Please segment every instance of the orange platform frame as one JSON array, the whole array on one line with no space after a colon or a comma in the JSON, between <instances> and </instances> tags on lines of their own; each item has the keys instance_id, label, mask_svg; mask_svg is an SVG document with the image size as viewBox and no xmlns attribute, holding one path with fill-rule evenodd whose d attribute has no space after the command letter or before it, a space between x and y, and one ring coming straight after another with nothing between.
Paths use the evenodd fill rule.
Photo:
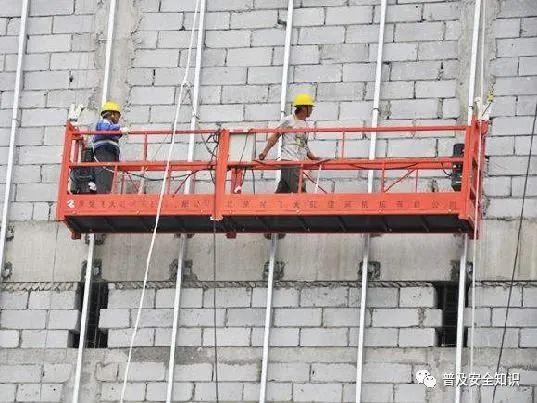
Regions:
<instances>
[{"instance_id":1,"label":"orange platform frame","mask_svg":"<svg viewBox=\"0 0 537 403\"><path fill-rule=\"evenodd\" d=\"M484 157L484 139L488 129L488 121L473 120L471 125L407 126L394 126L373 128L351 127L298 129L200 130L177 130L174 136L215 134L219 140L212 160L198 161L171 160L162 203L158 231L172 233L206 233L215 230L220 233L255 233L278 232L315 233L472 233L479 224L481 208L476 218L476 196L481 194L481 174ZM66 223L75 238L82 233L145 233L153 231L159 198L158 192L148 194L136 192L128 193L126 181L131 173L166 172L166 161L147 160L148 148L152 136L173 135L171 130L130 131L128 136L142 136L143 153L141 160L100 163L96 162L81 162L80 155L85 142L84 136L92 136L97 132L80 129L67 122L57 204L57 219ZM380 186L371 193L303 193L285 194L263 193L234 193L237 184L243 180L243 173L249 170L256 172L279 169L287 165L300 166L301 170L339 171L374 170ZM341 157L314 161L309 160L298 162L269 160L237 161L229 160L230 137L234 135L255 135L279 132L305 132L342 135ZM345 136L351 133L406 133L414 134L426 132L464 132L464 155L459 157L413 157L365 159L345 157ZM69 183L72 170L83 167L107 168L114 171L113 191L109 194L70 194ZM456 164L462 165L462 181L460 191L448 190L432 192L418 191L418 175L422 170L452 170ZM188 177L181 181L177 190L172 189L173 175L178 172L196 173L200 171L210 171L213 182L212 192L185 194L179 191ZM415 175L416 186L413 192L391 192L393 185L411 176ZM398 178L392 179L389 171L405 171ZM113 132L100 134L118 135Z\"/></svg>"}]
</instances>

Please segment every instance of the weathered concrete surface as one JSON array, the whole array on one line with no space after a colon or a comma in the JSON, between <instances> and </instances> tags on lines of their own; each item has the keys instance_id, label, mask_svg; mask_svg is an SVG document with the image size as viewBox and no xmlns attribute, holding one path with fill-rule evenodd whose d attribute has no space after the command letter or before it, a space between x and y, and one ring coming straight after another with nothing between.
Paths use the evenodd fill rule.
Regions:
<instances>
[{"instance_id":1,"label":"weathered concrete surface","mask_svg":"<svg viewBox=\"0 0 537 403\"><path fill-rule=\"evenodd\" d=\"M15 226L15 234L13 240L7 242L6 261L11 262L13 266L13 275L7 280L18 282L63 282L80 281L82 261L86 259L87 247L81 240L71 240L69 232L63 224L55 222L43 222L18 222Z\"/></svg>"},{"instance_id":2,"label":"weathered concrete surface","mask_svg":"<svg viewBox=\"0 0 537 403\"><path fill-rule=\"evenodd\" d=\"M51 222L16 222L14 239L7 243L7 260L13 264L13 275L7 281L80 281L81 263L86 259L87 248L82 240L72 240L63 224ZM380 280L393 281L438 281L455 280L451 264L460 260L462 237L453 235L399 235L388 234L372 238L371 260L380 262ZM301 235L289 234L279 244L279 260L285 264L284 280L357 280L362 257L363 239L361 235ZM262 235L240 235L235 239L228 239L223 235L217 235L217 280L261 280L264 266L268 260L270 244ZM477 246L478 269L477 274L479 280L510 280L516 247L518 227L518 220L485 220ZM102 278L109 281L142 281L151 235L107 235L104 245L96 247L95 258L102 260L103 269ZM537 221L523 220L521 245L516 280L533 280L537 275ZM170 265L178 256L179 240L172 235L162 234L157 237L149 273L149 280L161 281L170 279ZM201 280L213 280L212 235L198 235L189 240L186 259L191 260L193 273ZM470 248L469 261L473 257Z\"/></svg>"},{"instance_id":3,"label":"weathered concrete surface","mask_svg":"<svg viewBox=\"0 0 537 403\"><path fill-rule=\"evenodd\" d=\"M152 235L128 234L123 235L108 235L103 245L96 248L95 257L101 259L103 264L103 271L102 275L103 279L110 281L138 281L143 280L149 246ZM163 234L158 236L157 240L154 247L152 260L149 269L149 278L156 281L161 280L168 280L170 277L169 265L177 258L178 239L174 239L172 235Z\"/></svg>"},{"instance_id":4,"label":"weathered concrete surface","mask_svg":"<svg viewBox=\"0 0 537 403\"><path fill-rule=\"evenodd\" d=\"M510 280L515 258L519 222L518 220L508 221L502 221L486 220L483 225L482 238L478 244L478 271L477 278L482 279L487 279ZM534 280L537 276L537 222L534 220L524 220L522 224L521 239L521 245L519 251L518 262L518 266L515 273L516 279L523 280Z\"/></svg>"},{"instance_id":5,"label":"weathered concrete surface","mask_svg":"<svg viewBox=\"0 0 537 403\"><path fill-rule=\"evenodd\" d=\"M390 234L372 238L371 251L371 259L381 263L381 280L451 280L451 261L460 259L460 249L462 242L462 238L454 235L393 235Z\"/></svg>"},{"instance_id":6,"label":"weathered concrete surface","mask_svg":"<svg viewBox=\"0 0 537 403\"><path fill-rule=\"evenodd\" d=\"M369 401L396 402L410 401L445 402L453 401L454 387L443 386L443 374L454 372L453 359L455 352L453 348L366 348L365 353L365 364L369 381L364 386L364 392ZM353 378L354 372L355 348L306 347L302 348L273 348L269 370L275 378L269 385L269 394L275 392L272 387L279 389L281 401L303 401L305 392L315 384L319 395L311 395L309 401L353 402L354 391ZM24 389L29 379L38 384L54 383L61 392L56 401L68 401L72 395L76 349L47 350L40 349L18 350L4 349L1 354L3 364L2 369L17 375L18 381L6 383ZM228 347L219 349L220 389L221 397L236 392L232 401L256 401L261 353L261 348L246 348ZM87 350L85 357L80 402L91 403L118 399L110 397L110 388L120 390L127 353L123 350L96 350ZM213 366L214 348L178 348L176 390L189 392L179 400L202 401L216 401L206 389L215 389L211 382ZM136 401L155 401L154 387L164 385L168 348L135 348L131 370L132 381L128 383L127 393L132 395ZM498 387L498 397L504 401L515 401L519 403L532 403L536 385L534 378L535 371L531 369L537 356L537 349L506 349L503 354L501 371L519 372L521 376L520 386ZM476 374L495 373L498 349L481 349L475 356L474 367ZM414 378L417 371L426 368L437 380L436 388L428 389L416 383ZM491 388L474 388L474 402L489 403ZM35 379L31 378L33 372L37 372L44 370L43 378ZM294 378L302 380L289 389L285 385ZM468 371L467 364L468 352L464 349L464 370ZM465 387L463 402L470 402L468 391ZM7 401L14 401L15 392L12 397L6 394ZM326 393L334 390L334 384L337 391L334 395Z\"/></svg>"}]
</instances>

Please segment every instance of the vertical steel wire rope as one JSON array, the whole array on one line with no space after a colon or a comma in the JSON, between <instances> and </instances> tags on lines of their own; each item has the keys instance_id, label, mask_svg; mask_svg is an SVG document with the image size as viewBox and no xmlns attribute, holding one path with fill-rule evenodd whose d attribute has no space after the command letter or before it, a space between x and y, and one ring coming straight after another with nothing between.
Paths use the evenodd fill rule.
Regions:
<instances>
[{"instance_id":1,"label":"vertical steel wire rope","mask_svg":"<svg viewBox=\"0 0 537 403\"><path fill-rule=\"evenodd\" d=\"M88 320L88 313L90 300L92 275L95 244L95 235L90 233L88 237L89 241L84 282L84 291L82 304L81 321L81 328L80 332L74 383L72 399L72 403L78 403L79 399L80 385L82 370L84 347L84 343L86 336ZM111 0L110 3L107 30L107 35L105 51L105 62L102 97L101 98L101 105L105 103L108 96L108 92L112 49L117 1Z\"/></svg>"},{"instance_id":2,"label":"vertical steel wire rope","mask_svg":"<svg viewBox=\"0 0 537 403\"><path fill-rule=\"evenodd\" d=\"M180 86L177 104L173 121L172 138L168 151L165 168L156 213L154 226L147 256L144 274L142 290L136 316L134 327L130 341L127 362L125 368L123 381L120 398L121 403L124 401L133 349L136 335L140 322L148 279L149 269L156 240L158 226L166 187L166 183L170 170L170 165L175 142L178 121L180 112L182 105L184 93L190 70L190 66L194 39L195 27L195 23L192 26L185 70L183 79ZM196 0L196 6L193 21L195 22L200 4L200 0Z\"/></svg>"},{"instance_id":3,"label":"vertical steel wire rope","mask_svg":"<svg viewBox=\"0 0 537 403\"><path fill-rule=\"evenodd\" d=\"M27 37L27 25L29 5L29 0L23 0L21 4L21 19L19 29L17 59L12 107L11 127L9 141L8 155L5 184L5 189L4 200L2 208L2 215L0 227L0 285L2 281L1 273L4 269L7 234L11 193L11 189L13 181L13 168L15 161L15 157L16 137L17 129L20 125L19 115L20 113L19 109L22 85L23 67Z\"/></svg>"},{"instance_id":4,"label":"vertical steel wire rope","mask_svg":"<svg viewBox=\"0 0 537 403\"><path fill-rule=\"evenodd\" d=\"M177 263L176 279L173 310L173 319L168 368L168 377L166 401L170 403L172 400L174 384L175 360L180 307L182 280L184 260L187 247L187 236L181 233L179 243L179 249ZM190 128L192 131L196 128L199 99L199 91L201 60L201 56L204 34L204 24L205 18L206 0L201 0L200 4L198 28L197 30L196 53L194 80L194 94L191 98L192 106L192 114ZM192 161L194 156L195 134L190 135L187 160ZM192 176L188 176L185 185L184 194L189 194L191 189ZM193 27L196 23L195 18L196 13L194 14Z\"/></svg>"},{"instance_id":5,"label":"vertical steel wire rope","mask_svg":"<svg viewBox=\"0 0 537 403\"><path fill-rule=\"evenodd\" d=\"M270 334L272 315L272 302L274 279L274 272L276 261L278 246L278 234L273 233L270 238L271 244L268 266L267 287L267 291L264 332L263 341L262 366L260 384L259 403L265 403L266 399L270 338ZM281 89L280 98L280 119L284 119L287 96L289 62L291 49L291 41L293 25L294 5L294 0L288 0L285 41L283 66L282 67ZM278 150L277 155L279 161L281 159L282 145L281 136L278 143ZM275 181L276 185L280 179L280 171L276 171ZM255 173L254 176L254 186L255 184Z\"/></svg>"},{"instance_id":6,"label":"vertical steel wire rope","mask_svg":"<svg viewBox=\"0 0 537 403\"><path fill-rule=\"evenodd\" d=\"M466 233L463 238L463 246L459 264L459 277L458 298L457 321L456 343L455 366L455 377L462 372L462 353L464 341L464 312L466 297L466 287L467 265L469 236ZM475 0L472 38L470 68L468 95L467 116L467 125L470 126L475 112L474 107L475 85L476 77L477 57L480 26L481 0ZM461 385L457 381L455 384L455 403L460 403L461 399ZM469 178L463 179L469 181Z\"/></svg>"},{"instance_id":7,"label":"vertical steel wire rope","mask_svg":"<svg viewBox=\"0 0 537 403\"><path fill-rule=\"evenodd\" d=\"M472 255L471 304L471 318L469 338L469 346L470 350L469 357L469 374L472 374L474 369L474 343L475 321L476 299L476 284L478 273L478 262L477 249L482 247L482 243L478 241L478 227L477 223L481 221L481 200L482 160L482 150L481 129L480 136L478 154L478 165L477 188L474 215L475 227L474 227ZM484 59L485 55L485 35L486 13L486 0L482 0L481 11L481 24L480 59L480 80L479 78L480 87L481 109L482 109L485 98L485 94L484 71L485 63ZM484 110L479 110L479 118L481 122L484 118ZM474 389L470 387L470 402L473 402L473 397Z\"/></svg>"},{"instance_id":8,"label":"vertical steel wire rope","mask_svg":"<svg viewBox=\"0 0 537 403\"><path fill-rule=\"evenodd\" d=\"M368 274L370 243L370 235L366 234L364 240L364 251L362 263L361 286L360 311L357 348L355 402L360 403L362 399L363 365L364 334L365 328L366 304L368 281ZM387 0L381 0L381 8L378 41L376 66L374 96L371 127L377 127L378 125L380 98L380 90L382 75L382 67L384 38L387 4ZM376 142L377 134L373 131L371 135L369 154L369 159L375 159L376 155ZM372 193L373 187L374 174L373 170L368 170L368 193Z\"/></svg>"}]
</instances>

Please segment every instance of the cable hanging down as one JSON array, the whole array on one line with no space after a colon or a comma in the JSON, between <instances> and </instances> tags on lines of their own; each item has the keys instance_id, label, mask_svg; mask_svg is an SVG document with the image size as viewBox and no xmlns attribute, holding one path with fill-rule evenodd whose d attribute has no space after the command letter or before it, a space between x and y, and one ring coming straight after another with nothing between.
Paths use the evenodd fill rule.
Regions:
<instances>
[{"instance_id":1,"label":"cable hanging down","mask_svg":"<svg viewBox=\"0 0 537 403\"><path fill-rule=\"evenodd\" d=\"M217 325L216 327L217 319L216 296L216 285L213 288L213 330L214 340L213 338L214 346L214 370L215 392L216 402L219 402L219 388L218 365L218 358L217 335ZM213 279L215 285L216 283L217 259L216 229L216 220L213 220L212 226L213 226L212 242L213 266Z\"/></svg>"},{"instance_id":2,"label":"cable hanging down","mask_svg":"<svg viewBox=\"0 0 537 403\"><path fill-rule=\"evenodd\" d=\"M526 169L521 204L517 233L517 241L510 282L503 329L499 354L496 369L496 373L498 373L500 368L503 353L510 307L512 295L512 291L514 286L516 269L519 264L519 260L521 245L522 226L524 217L525 202L527 191L529 175L533 153L532 154L534 141L537 116L537 104L536 106L532 126L530 139L529 150ZM495 383L493 391L493 397L492 402L494 403L495 395L496 397L497 384Z\"/></svg>"},{"instance_id":3,"label":"cable hanging down","mask_svg":"<svg viewBox=\"0 0 537 403\"><path fill-rule=\"evenodd\" d=\"M477 241L477 225L474 229L473 240L474 240L472 254L472 269L471 288L472 292L471 296L471 321L469 343L470 350L469 365L469 373L473 373L474 367L474 336L475 332L476 288L476 283L478 272L478 262L477 249L483 245ZM484 73L485 61L484 57L485 37L486 5L486 0L483 0L481 4L480 41L480 62L479 79L481 106L484 99L485 90ZM477 218L481 211L480 207L481 199L481 185L482 175L481 170L482 164L481 160L482 156L481 147L482 149L482 141L479 141L477 187L478 191L476 196L474 216ZM481 125L481 120L485 115L492 102L492 101L479 111L480 127ZM470 400L473 400L473 389L470 387Z\"/></svg>"},{"instance_id":4,"label":"cable hanging down","mask_svg":"<svg viewBox=\"0 0 537 403\"><path fill-rule=\"evenodd\" d=\"M186 65L184 75L180 87L177 105L174 118L172 130L172 139L168 149L165 169L156 212L155 223L146 260L146 264L143 281L143 285L139 305L137 311L134 327L129 346L128 357L125 369L120 398L120 403L124 402L129 371L132 358L132 352L136 335L138 329L145 296L145 292L148 280L148 274L152 256L158 228L164 195L166 187L166 182L170 169L170 164L175 143L175 134L177 130L177 125L184 95L185 88L187 85L190 69L192 52L194 40L194 36L197 16L200 4L200 0L196 0L196 4L191 32Z\"/></svg>"}]
</instances>

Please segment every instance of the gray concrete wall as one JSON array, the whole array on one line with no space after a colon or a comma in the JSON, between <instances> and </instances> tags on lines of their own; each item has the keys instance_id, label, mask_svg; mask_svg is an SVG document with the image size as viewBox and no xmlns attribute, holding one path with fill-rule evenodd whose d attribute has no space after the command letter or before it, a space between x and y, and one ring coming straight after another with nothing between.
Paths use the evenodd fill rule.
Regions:
<instances>
[{"instance_id":1,"label":"gray concrete wall","mask_svg":"<svg viewBox=\"0 0 537 403\"><path fill-rule=\"evenodd\" d=\"M312 283L289 284L276 288L274 295L274 326L271 332L268 397L270 401L354 402L355 365L360 291L353 285ZM454 348L440 347L438 331L443 324L442 310L437 308L438 294L430 284L418 283L406 285L373 282L369 291L365 337L364 402L452 402L454 388L444 381L454 372ZM177 345L174 401L215 401L214 328L215 324L218 349L219 401L257 401L260 376L265 296L264 287L225 287L216 289L217 323L213 324L213 290L189 286L183 290ZM0 294L2 313L0 320L0 388L2 401L69 401L72 392L76 351L66 340L59 328L73 335L78 329L73 312L78 313L76 286L62 291L19 290ZM87 349L84 358L81 395L81 402L118 401L124 374L128 347L141 291L118 282L109 286L108 308L100 310L99 328L108 334L108 349ZM172 323L173 289L155 282L147 291L134 349L126 395L128 401L165 401L168 350ZM498 386L496 401L534 403L537 391L535 360L537 356L537 337L534 320L537 309L537 287L519 283L513 289L510 316L499 373L520 375L518 385ZM505 286L479 284L477 288L474 374L495 374L508 291ZM492 387L474 387L471 401L469 388L463 388L463 402L491 402ZM416 373L425 368L437 379L437 386L428 388L417 382ZM469 351L464 349L463 372L469 373L468 361ZM470 316L468 311L464 322L468 328Z\"/></svg>"},{"instance_id":2,"label":"gray concrete wall","mask_svg":"<svg viewBox=\"0 0 537 403\"><path fill-rule=\"evenodd\" d=\"M274 317L271 337L268 401L353 402L360 293L355 285L311 283L287 284L276 289L274 295ZM439 295L433 286L426 283L402 284L373 282L369 291L365 335L364 402L453 402L454 388L444 381L454 372L454 348L441 347L439 331L443 324L442 310L437 308ZM76 312L76 289L50 292L25 290L0 293L0 344L0 388L2 401L69 401L71 397L76 349L70 347L60 329L68 329L70 334L78 331L70 313ZM260 376L265 300L265 287L228 287L216 288L216 333L218 349L219 401L257 401ZM183 291L177 345L174 401L215 401L213 290L187 286ZM82 379L81 402L118 401L125 369L128 347L141 291L118 282L110 285L107 308L100 310L99 328L108 333L108 349L86 349ZM134 349L126 395L128 401L164 401L174 290L165 284L154 283L147 291ZM520 375L518 385L497 387L497 402L531 403L535 401L537 390L535 359L537 355L537 335L535 325L537 306L537 287L519 282L513 289L510 314L499 373ZM509 288L504 285L477 284L474 374L495 374ZM472 387L473 395L470 400L470 388L463 388L463 402L491 403L492 386ZM416 373L427 369L437 380L437 386L428 388L417 382ZM469 349L464 349L463 371L468 374ZM465 313L465 327L470 325L470 311Z\"/></svg>"},{"instance_id":3,"label":"gray concrete wall","mask_svg":"<svg viewBox=\"0 0 537 403\"><path fill-rule=\"evenodd\" d=\"M320 402L354 402L355 347L274 347L272 351L273 363L269 365L268 400L273 401ZM364 401L381 403L402 402L453 402L452 388L443 386L443 374L453 373L454 349L414 348L367 348L365 354L366 382L363 387ZM14 384L1 384L2 395L8 401L44 401L51 402L70 401L74 374L73 363L76 359L76 350L31 350L4 350L0 353L3 363L0 367L0 380L10 379ZM219 350L220 365L219 402L253 402L258 400L258 389L261 348L225 347ZM211 347L186 347L178 349L180 357L176 365L176 380L174 388L174 401L208 402L215 401L213 351ZM126 360L126 351L98 349L87 351L83 375L85 381L81 393L81 402L88 403L119 400L123 380L122 375ZM152 402L165 401L166 387L165 379L168 348L137 348L131 367L132 379L128 382L126 398L134 402ZM535 370L523 369L533 363L533 358L528 353L511 349L504 352L503 368L520 374L520 387L502 386L497 388L496 401L503 402L532 403L535 395ZM482 374L495 372L496 350L483 348L476 357L475 365ZM416 371L426 368L439 382L435 388L428 389L423 385L410 382ZM492 387L483 387L473 392L474 402L488 403L492 401ZM470 402L468 393L464 393L462 402Z\"/></svg>"},{"instance_id":4,"label":"gray concrete wall","mask_svg":"<svg viewBox=\"0 0 537 403\"><path fill-rule=\"evenodd\" d=\"M83 241L73 241L64 225L53 222L16 222L14 239L8 242L7 259L14 267L8 282L43 281L80 281L82 265L86 258L87 248ZM380 263L380 280L393 281L443 281L454 280L453 263L459 260L463 238L453 235L388 235L372 238L371 255L373 260ZM363 240L361 235L288 235L280 244L279 260L284 264L284 279L309 281L320 280L356 280L362 257ZM264 265L268 260L270 244L262 235L240 235L235 239L227 239L223 236L217 236L217 280L234 281L253 281L262 279ZM478 278L485 280L510 280L516 248L518 224L517 220L484 220L481 240L477 244ZM143 279L144 264L150 241L150 235L108 235L103 246L96 247L95 257L102 260L103 279L110 281L139 281ZM151 281L164 281L170 279L170 266L177 257L178 239L170 235L158 235L149 275ZM534 280L537 273L535 250L537 227L535 221L525 220L522 229L521 246L516 276L518 280ZM212 235L197 235L189 241L187 259L191 261L194 274L201 280L213 280L212 253ZM39 239L32 243L32 253L27 253L28 239ZM237 257L236 250L242 253ZM419 253L415 252L419 244Z\"/></svg>"}]
</instances>

